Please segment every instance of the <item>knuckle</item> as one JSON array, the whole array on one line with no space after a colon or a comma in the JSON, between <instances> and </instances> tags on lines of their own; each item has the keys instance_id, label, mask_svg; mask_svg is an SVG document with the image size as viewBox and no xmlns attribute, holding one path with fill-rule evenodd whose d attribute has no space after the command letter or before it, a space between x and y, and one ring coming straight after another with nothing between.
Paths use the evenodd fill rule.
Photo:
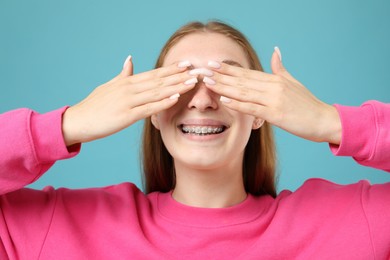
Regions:
<instances>
[{"instance_id":1,"label":"knuckle","mask_svg":"<svg viewBox=\"0 0 390 260\"><path fill-rule=\"evenodd\" d=\"M215 73L214 71L214 75L212 76L212 80L213 79L218 82L225 84L228 82L226 76L222 75L224 74Z\"/></svg>"},{"instance_id":2,"label":"knuckle","mask_svg":"<svg viewBox=\"0 0 390 260\"><path fill-rule=\"evenodd\" d=\"M186 81L186 80L191 78L192 76L189 75L187 71L180 73L180 75L178 79L178 80L182 82Z\"/></svg>"},{"instance_id":3,"label":"knuckle","mask_svg":"<svg viewBox=\"0 0 390 260\"><path fill-rule=\"evenodd\" d=\"M250 78L251 75L250 74L251 71L246 69L241 69L242 77L246 78Z\"/></svg>"},{"instance_id":4,"label":"knuckle","mask_svg":"<svg viewBox=\"0 0 390 260\"><path fill-rule=\"evenodd\" d=\"M146 104L144 108L144 114L147 116L151 116L153 113L153 109L151 104Z\"/></svg>"},{"instance_id":5,"label":"knuckle","mask_svg":"<svg viewBox=\"0 0 390 260\"><path fill-rule=\"evenodd\" d=\"M155 89L152 89L152 96L156 98L157 99L161 97L161 90L157 88L153 88Z\"/></svg>"},{"instance_id":6,"label":"knuckle","mask_svg":"<svg viewBox=\"0 0 390 260\"><path fill-rule=\"evenodd\" d=\"M163 68L157 68L159 69L155 69L153 72L153 75L152 76L156 78L160 79L163 73L162 72Z\"/></svg>"},{"instance_id":7,"label":"knuckle","mask_svg":"<svg viewBox=\"0 0 390 260\"><path fill-rule=\"evenodd\" d=\"M257 115L258 113L258 108L255 106L250 106L249 109L249 111L251 115Z\"/></svg>"},{"instance_id":8,"label":"knuckle","mask_svg":"<svg viewBox=\"0 0 390 260\"><path fill-rule=\"evenodd\" d=\"M158 87L158 88L163 86L164 84L164 82L162 78L158 77L154 79L155 83L155 86Z\"/></svg>"},{"instance_id":9,"label":"knuckle","mask_svg":"<svg viewBox=\"0 0 390 260\"><path fill-rule=\"evenodd\" d=\"M247 98L249 93L248 89L247 89L243 87L241 88L240 88L239 92L239 96L243 98Z\"/></svg>"},{"instance_id":10,"label":"knuckle","mask_svg":"<svg viewBox=\"0 0 390 260\"><path fill-rule=\"evenodd\" d=\"M239 86L241 89L245 89L244 78L240 77L239 76L236 80L236 84L238 88Z\"/></svg>"}]
</instances>

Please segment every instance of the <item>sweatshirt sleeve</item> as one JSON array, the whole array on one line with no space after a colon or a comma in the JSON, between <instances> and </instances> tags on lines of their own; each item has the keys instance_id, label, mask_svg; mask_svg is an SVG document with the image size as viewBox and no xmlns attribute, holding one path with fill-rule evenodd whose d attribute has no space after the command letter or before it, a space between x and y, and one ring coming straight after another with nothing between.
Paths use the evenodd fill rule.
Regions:
<instances>
[{"instance_id":1,"label":"sweatshirt sleeve","mask_svg":"<svg viewBox=\"0 0 390 260\"><path fill-rule=\"evenodd\" d=\"M369 101L358 107L352 107L339 105L335 105L339 113L342 125L342 137L340 145L330 145L331 151L338 156L351 156L359 164L383 170L390 172L390 104L387 104L376 101Z\"/></svg>"},{"instance_id":2,"label":"sweatshirt sleeve","mask_svg":"<svg viewBox=\"0 0 390 260\"><path fill-rule=\"evenodd\" d=\"M62 108L45 114L40 114L28 109L20 109L0 114L0 194L2 194L19 189L31 183L37 179L53 165L57 160L69 158L74 156L80 151L80 145L73 146L69 151L64 142L62 132L62 115L67 107Z\"/></svg>"}]
</instances>

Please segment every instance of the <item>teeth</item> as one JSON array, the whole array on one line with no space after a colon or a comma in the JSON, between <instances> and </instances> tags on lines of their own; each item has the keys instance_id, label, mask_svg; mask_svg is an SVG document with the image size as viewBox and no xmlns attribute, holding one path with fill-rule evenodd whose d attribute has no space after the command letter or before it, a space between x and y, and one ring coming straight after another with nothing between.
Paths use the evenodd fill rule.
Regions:
<instances>
[{"instance_id":1,"label":"teeth","mask_svg":"<svg viewBox=\"0 0 390 260\"><path fill-rule=\"evenodd\" d=\"M200 135L204 135L221 133L224 129L224 127L220 126L216 127L210 126L182 126L182 130L184 133Z\"/></svg>"}]
</instances>

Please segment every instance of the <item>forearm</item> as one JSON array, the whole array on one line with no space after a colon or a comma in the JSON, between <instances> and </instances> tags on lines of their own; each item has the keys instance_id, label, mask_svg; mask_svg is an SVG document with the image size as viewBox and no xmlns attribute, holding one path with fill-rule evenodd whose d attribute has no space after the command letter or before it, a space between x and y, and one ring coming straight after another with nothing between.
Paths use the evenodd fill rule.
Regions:
<instances>
[{"instance_id":1,"label":"forearm","mask_svg":"<svg viewBox=\"0 0 390 260\"><path fill-rule=\"evenodd\" d=\"M62 136L62 115L66 108L65 107L45 114L39 114L33 111L26 109L20 109L8 112L0 115L0 138L1 142L0 151L0 194L2 194L21 188L37 179L54 164L56 160L69 158L75 155L78 151L80 147L73 147L74 151L68 151Z\"/></svg>"}]
</instances>

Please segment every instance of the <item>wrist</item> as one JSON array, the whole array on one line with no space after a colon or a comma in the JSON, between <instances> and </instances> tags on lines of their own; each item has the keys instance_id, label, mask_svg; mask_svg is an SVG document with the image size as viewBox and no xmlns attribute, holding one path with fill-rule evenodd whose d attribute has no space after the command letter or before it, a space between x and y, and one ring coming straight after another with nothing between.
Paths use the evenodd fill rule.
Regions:
<instances>
[{"instance_id":1,"label":"wrist","mask_svg":"<svg viewBox=\"0 0 390 260\"><path fill-rule=\"evenodd\" d=\"M326 104L327 108L326 110L326 114L324 117L325 121L324 130L325 128L323 141L331 144L338 145L340 144L342 135L342 127L340 117L336 107Z\"/></svg>"},{"instance_id":2,"label":"wrist","mask_svg":"<svg viewBox=\"0 0 390 260\"><path fill-rule=\"evenodd\" d=\"M68 147L70 147L76 144L81 143L75 136L72 126L71 116L71 112L72 108L70 107L66 109L62 116L62 132L65 144Z\"/></svg>"}]
</instances>

